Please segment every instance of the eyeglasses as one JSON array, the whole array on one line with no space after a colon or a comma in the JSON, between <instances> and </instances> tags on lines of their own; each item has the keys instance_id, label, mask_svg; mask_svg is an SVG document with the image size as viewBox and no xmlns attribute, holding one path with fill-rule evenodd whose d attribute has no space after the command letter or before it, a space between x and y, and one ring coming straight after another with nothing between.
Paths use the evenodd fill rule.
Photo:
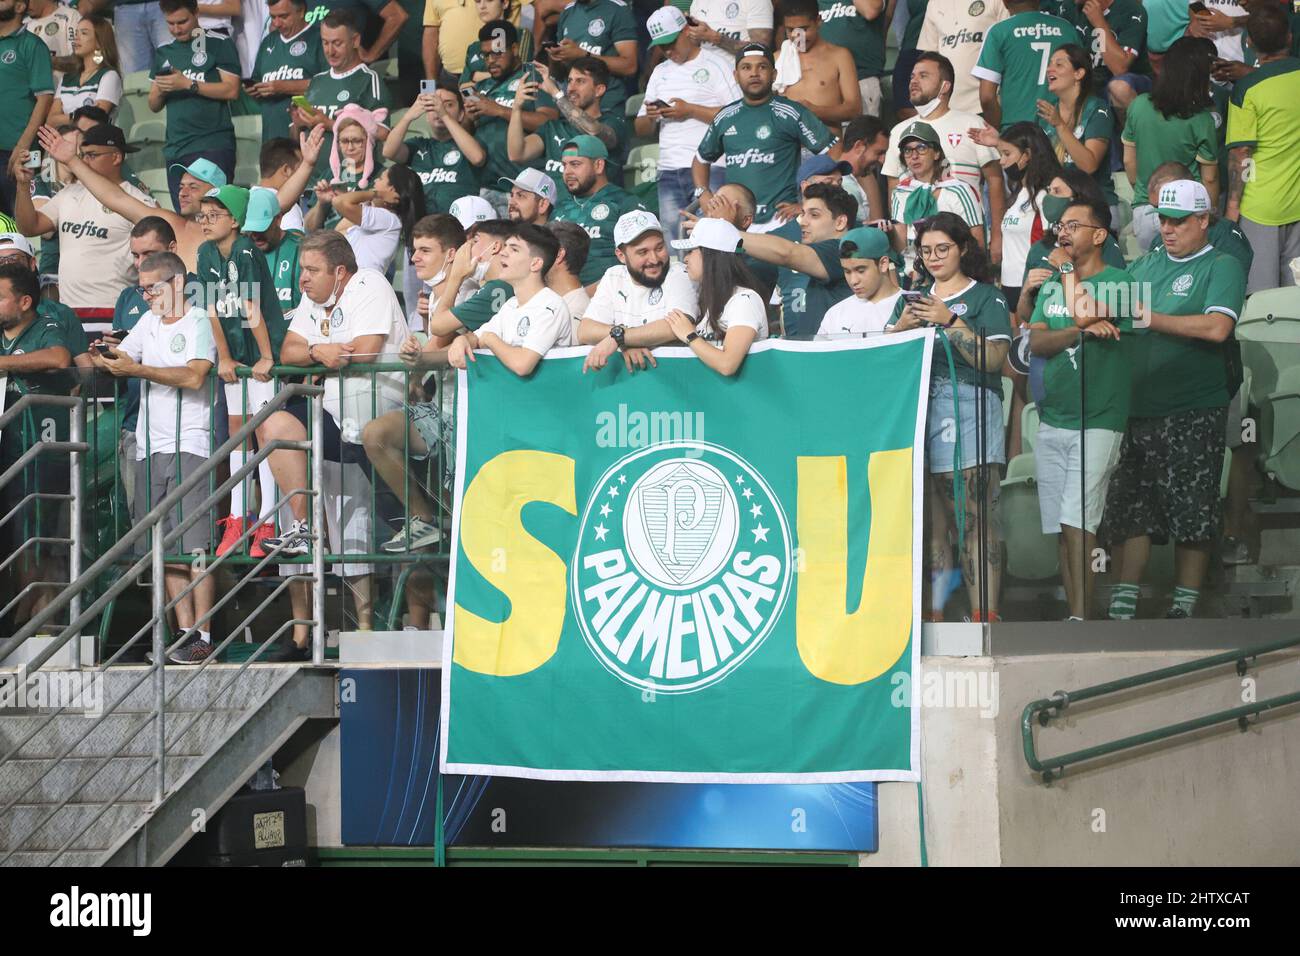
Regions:
<instances>
[{"instance_id":1,"label":"eyeglasses","mask_svg":"<svg viewBox=\"0 0 1300 956\"><path fill-rule=\"evenodd\" d=\"M195 217L195 221L200 224L211 223L215 224L219 222L224 218L230 217L228 213L202 213Z\"/></svg>"},{"instance_id":2,"label":"eyeglasses","mask_svg":"<svg viewBox=\"0 0 1300 956\"><path fill-rule=\"evenodd\" d=\"M923 246L919 248L919 253L923 259L940 259L945 258L957 244L949 242L950 243L941 243L931 247Z\"/></svg>"},{"instance_id":3,"label":"eyeglasses","mask_svg":"<svg viewBox=\"0 0 1300 956\"><path fill-rule=\"evenodd\" d=\"M78 158L84 161L113 155L117 151L111 150L92 152L83 150L78 152Z\"/></svg>"},{"instance_id":4,"label":"eyeglasses","mask_svg":"<svg viewBox=\"0 0 1300 956\"><path fill-rule=\"evenodd\" d=\"M915 155L919 155L934 148L926 144L902 146L901 152L904 157Z\"/></svg>"},{"instance_id":5,"label":"eyeglasses","mask_svg":"<svg viewBox=\"0 0 1300 956\"><path fill-rule=\"evenodd\" d=\"M1060 222L1057 227L1061 233L1072 234L1079 229L1101 229L1105 227L1088 223L1084 223L1074 220Z\"/></svg>"},{"instance_id":6,"label":"eyeglasses","mask_svg":"<svg viewBox=\"0 0 1300 956\"><path fill-rule=\"evenodd\" d=\"M366 138L339 138L339 145L350 146L364 146L366 142Z\"/></svg>"},{"instance_id":7,"label":"eyeglasses","mask_svg":"<svg viewBox=\"0 0 1300 956\"><path fill-rule=\"evenodd\" d=\"M148 286L138 286L139 293L147 300L154 298L162 294L167 285L164 281Z\"/></svg>"}]
</instances>

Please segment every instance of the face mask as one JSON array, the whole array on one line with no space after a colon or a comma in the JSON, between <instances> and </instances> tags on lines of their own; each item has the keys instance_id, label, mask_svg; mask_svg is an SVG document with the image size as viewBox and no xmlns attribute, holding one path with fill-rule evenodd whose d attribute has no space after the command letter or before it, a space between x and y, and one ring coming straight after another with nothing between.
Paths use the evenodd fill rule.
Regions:
<instances>
[{"instance_id":1,"label":"face mask","mask_svg":"<svg viewBox=\"0 0 1300 956\"><path fill-rule=\"evenodd\" d=\"M940 96L922 105L914 107L921 118L927 118L940 104L941 100Z\"/></svg>"},{"instance_id":2,"label":"face mask","mask_svg":"<svg viewBox=\"0 0 1300 956\"><path fill-rule=\"evenodd\" d=\"M1024 168L1014 164L1005 169L1006 178L1013 191L1018 191L1024 177L1025 172Z\"/></svg>"},{"instance_id":3,"label":"face mask","mask_svg":"<svg viewBox=\"0 0 1300 956\"><path fill-rule=\"evenodd\" d=\"M485 281L490 265L490 259L478 263L474 268L473 277L474 281L480 285Z\"/></svg>"},{"instance_id":4,"label":"face mask","mask_svg":"<svg viewBox=\"0 0 1300 956\"><path fill-rule=\"evenodd\" d=\"M442 269L434 277L424 283L427 287L426 291L430 291L442 283L446 277L446 268Z\"/></svg>"},{"instance_id":5,"label":"face mask","mask_svg":"<svg viewBox=\"0 0 1300 956\"><path fill-rule=\"evenodd\" d=\"M1049 195L1042 200L1041 211L1044 218L1051 223L1058 223L1071 202L1071 197L1060 197Z\"/></svg>"},{"instance_id":6,"label":"face mask","mask_svg":"<svg viewBox=\"0 0 1300 956\"><path fill-rule=\"evenodd\" d=\"M321 304L321 307L326 310L330 309L336 304L340 286L342 280L337 278L332 291L327 301Z\"/></svg>"}]
</instances>

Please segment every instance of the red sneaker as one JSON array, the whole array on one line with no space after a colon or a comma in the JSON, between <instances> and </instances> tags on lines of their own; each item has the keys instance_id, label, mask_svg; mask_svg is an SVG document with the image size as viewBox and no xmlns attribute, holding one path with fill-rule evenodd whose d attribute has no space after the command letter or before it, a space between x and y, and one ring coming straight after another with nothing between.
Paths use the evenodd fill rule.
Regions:
<instances>
[{"instance_id":1,"label":"red sneaker","mask_svg":"<svg viewBox=\"0 0 1300 956\"><path fill-rule=\"evenodd\" d=\"M223 557L234 548L246 529L246 518L232 515L219 520L218 524L224 526L224 532L216 552L217 557Z\"/></svg>"},{"instance_id":2,"label":"red sneaker","mask_svg":"<svg viewBox=\"0 0 1300 956\"><path fill-rule=\"evenodd\" d=\"M264 522L257 527L253 533L249 555L255 558L263 558L267 556L267 552L264 546L266 540L275 536L275 531L271 524Z\"/></svg>"}]
</instances>

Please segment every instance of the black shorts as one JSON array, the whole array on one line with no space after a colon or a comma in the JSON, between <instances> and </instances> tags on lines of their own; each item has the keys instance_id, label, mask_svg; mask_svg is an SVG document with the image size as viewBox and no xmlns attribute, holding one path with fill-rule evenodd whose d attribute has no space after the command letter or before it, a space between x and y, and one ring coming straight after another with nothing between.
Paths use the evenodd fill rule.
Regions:
<instances>
[{"instance_id":1,"label":"black shorts","mask_svg":"<svg viewBox=\"0 0 1300 956\"><path fill-rule=\"evenodd\" d=\"M326 460L339 463L355 463L365 465L369 462L362 445L343 441L338 425L332 416L326 411L323 416L323 428L324 456ZM312 405L307 397L297 397L290 400L285 406L285 410L303 424L304 428L311 434Z\"/></svg>"},{"instance_id":2,"label":"black shorts","mask_svg":"<svg viewBox=\"0 0 1300 956\"><path fill-rule=\"evenodd\" d=\"M51 452L39 456L29 463L0 490L0 520L8 515L30 495L36 493L66 495L70 489L70 458L65 452ZM43 499L30 500L0 528L0 547L6 555L11 553L31 537L67 537L68 502ZM0 442L0 475L17 463L25 450L18 428L8 429ZM63 554L64 546L55 546Z\"/></svg>"}]
</instances>

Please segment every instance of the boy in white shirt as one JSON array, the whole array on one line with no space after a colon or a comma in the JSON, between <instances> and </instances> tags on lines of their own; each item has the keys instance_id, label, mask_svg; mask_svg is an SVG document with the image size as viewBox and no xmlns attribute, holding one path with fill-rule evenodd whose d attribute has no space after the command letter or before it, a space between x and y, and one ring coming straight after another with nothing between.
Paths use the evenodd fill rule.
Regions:
<instances>
[{"instance_id":1,"label":"boy in white shirt","mask_svg":"<svg viewBox=\"0 0 1300 956\"><path fill-rule=\"evenodd\" d=\"M151 309L114 350L92 353L94 364L118 377L136 377L145 381L137 424L135 516L139 520L204 464L212 452L211 419L213 400L208 377L218 358L207 310L189 305L185 296L186 270L183 261L172 252L148 254L139 268L139 285ZM216 579L210 575L198 581L192 591L175 604L177 624L185 631L183 640L169 650L168 661L180 664L200 664L213 650L209 621L198 622L212 609ZM205 553L211 551L211 514L190 524L167 550L171 553ZM169 599L174 599L202 571L203 563L165 565L165 584ZM207 485L202 482L182 499L180 513L185 519L201 509L208 495ZM153 533L166 535L178 525L176 511L171 509ZM176 429L178 402L180 428Z\"/></svg>"},{"instance_id":2,"label":"boy in white shirt","mask_svg":"<svg viewBox=\"0 0 1300 956\"><path fill-rule=\"evenodd\" d=\"M501 279L510 284L515 293L494 316L478 329L459 336L448 349L448 361L454 368L465 369L468 362L477 362L473 350L481 347L490 351L510 370L521 377L527 377L534 371L544 354L553 348L574 345L571 316L562 296L545 286L545 276L558 254L559 242L547 229L535 225L522 225L504 243L498 256Z\"/></svg>"},{"instance_id":3,"label":"boy in white shirt","mask_svg":"<svg viewBox=\"0 0 1300 956\"><path fill-rule=\"evenodd\" d=\"M845 280L854 294L826 310L816 337L820 339L845 335L865 335L881 333L892 316L896 301L901 292L896 280L893 263L890 257L891 242L884 232L874 227L860 227L848 231L840 240L840 257Z\"/></svg>"}]
</instances>

